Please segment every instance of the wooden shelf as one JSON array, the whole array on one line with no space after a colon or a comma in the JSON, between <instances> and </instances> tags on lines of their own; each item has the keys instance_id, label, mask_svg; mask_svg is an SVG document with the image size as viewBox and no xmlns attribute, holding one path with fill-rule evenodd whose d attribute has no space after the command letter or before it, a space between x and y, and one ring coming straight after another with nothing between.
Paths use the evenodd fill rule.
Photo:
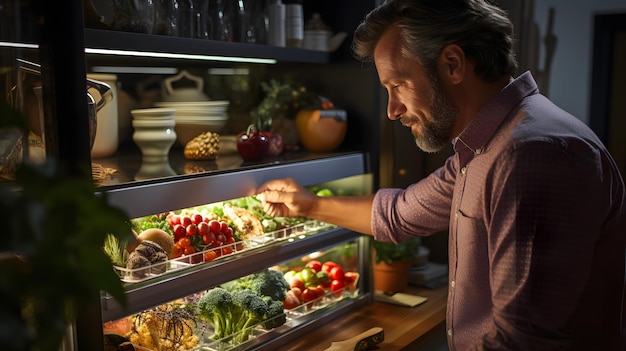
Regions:
<instances>
[{"instance_id":1,"label":"wooden shelf","mask_svg":"<svg viewBox=\"0 0 626 351\"><path fill-rule=\"evenodd\" d=\"M311 329L309 333L275 350L278 351L317 350L323 350L330 346L331 342L345 340L350 338L374 327L382 327L384 331L384 341L378 345L380 350L391 351L413 351L424 345L437 333L445 330L445 324L447 293L447 286L436 289L429 289L410 287L407 293L428 297L427 301L422 304L412 308L377 302L363 306L363 307L337 317L327 323L326 327Z\"/></svg>"}]
</instances>

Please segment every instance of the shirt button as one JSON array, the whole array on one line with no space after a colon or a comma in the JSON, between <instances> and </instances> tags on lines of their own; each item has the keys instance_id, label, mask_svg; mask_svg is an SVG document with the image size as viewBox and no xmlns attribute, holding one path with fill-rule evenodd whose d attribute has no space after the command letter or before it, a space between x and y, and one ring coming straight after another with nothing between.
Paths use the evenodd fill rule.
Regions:
<instances>
[{"instance_id":1,"label":"shirt button","mask_svg":"<svg viewBox=\"0 0 626 351\"><path fill-rule=\"evenodd\" d=\"M450 283L452 288L455 288L455 282L453 279Z\"/></svg>"},{"instance_id":2,"label":"shirt button","mask_svg":"<svg viewBox=\"0 0 626 351\"><path fill-rule=\"evenodd\" d=\"M462 167L461 172L462 174L466 174L467 168L468 167Z\"/></svg>"},{"instance_id":3,"label":"shirt button","mask_svg":"<svg viewBox=\"0 0 626 351\"><path fill-rule=\"evenodd\" d=\"M453 334L453 333L452 329L448 329L447 331L447 335L450 336L454 335Z\"/></svg>"},{"instance_id":4,"label":"shirt button","mask_svg":"<svg viewBox=\"0 0 626 351\"><path fill-rule=\"evenodd\" d=\"M481 154L483 150L482 148L479 148L475 150L475 154L477 155Z\"/></svg>"}]
</instances>

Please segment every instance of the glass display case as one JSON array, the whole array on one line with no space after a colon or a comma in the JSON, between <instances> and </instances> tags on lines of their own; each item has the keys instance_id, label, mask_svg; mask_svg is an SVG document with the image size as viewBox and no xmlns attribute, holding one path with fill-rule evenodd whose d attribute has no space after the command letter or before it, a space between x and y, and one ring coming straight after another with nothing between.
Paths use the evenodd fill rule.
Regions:
<instances>
[{"instance_id":1,"label":"glass display case","mask_svg":"<svg viewBox=\"0 0 626 351\"><path fill-rule=\"evenodd\" d=\"M328 224L306 219L295 219L285 224L263 224L265 230L261 233L243 238L231 243L220 244L216 247L210 244L166 261L139 268L114 267L125 286L128 305L125 309L117 301L106 295L101 296L103 332L106 339L111 332L124 333L137 346L150 348L155 346L138 335L138 330L148 328L137 324L148 315L166 310L185 307L189 312L186 316L188 323L194 326L187 335L194 340L186 350L274 349L307 332L308 328L337 313L343 313L372 301L370 271L369 238ZM315 281L303 279L297 305L289 305L284 296L280 300L284 307L284 322L268 325L265 320L249 326L251 335L243 341L233 341L233 335L216 333L214 324L199 316L197 305L198 298L218 287L232 286L232 281L270 269L281 271L287 284L291 283L289 273L300 272L311 261L318 261L320 265L332 261L342 268L342 274L349 278L338 280L336 286L331 287L332 282L327 274L326 287L321 289L323 281L316 274ZM342 171L335 172L330 177L337 176L337 180L314 184L311 189L329 189L335 194L362 194L371 192L371 175L364 174L342 177L341 174L357 173L363 155L356 154L339 158L344 164L353 163ZM168 212L171 216L191 216L201 214L199 219L215 218L213 213L226 206L239 206L255 213L253 196L235 199ZM142 223L152 217L152 225L157 220L152 216L133 219L135 223ZM160 221L168 222L165 215Z\"/></svg>"}]
</instances>

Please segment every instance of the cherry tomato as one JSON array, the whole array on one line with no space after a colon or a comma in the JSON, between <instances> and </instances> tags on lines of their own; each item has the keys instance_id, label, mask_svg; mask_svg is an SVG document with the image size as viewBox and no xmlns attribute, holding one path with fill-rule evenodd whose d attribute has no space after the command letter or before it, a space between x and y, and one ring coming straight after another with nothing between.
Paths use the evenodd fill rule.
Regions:
<instances>
[{"instance_id":1,"label":"cherry tomato","mask_svg":"<svg viewBox=\"0 0 626 351\"><path fill-rule=\"evenodd\" d=\"M310 302L316 299L317 298L317 294L312 290L309 288L305 288L302 292L302 300L306 302Z\"/></svg>"},{"instance_id":2,"label":"cherry tomato","mask_svg":"<svg viewBox=\"0 0 626 351\"><path fill-rule=\"evenodd\" d=\"M344 274L343 270L340 266L336 266L336 267L331 268L329 275L330 279L335 280L342 281L343 283L344 278Z\"/></svg>"},{"instance_id":3,"label":"cherry tomato","mask_svg":"<svg viewBox=\"0 0 626 351\"><path fill-rule=\"evenodd\" d=\"M185 227L180 224L176 224L173 228L175 242L182 238L186 236L186 231Z\"/></svg>"},{"instance_id":4,"label":"cherry tomato","mask_svg":"<svg viewBox=\"0 0 626 351\"><path fill-rule=\"evenodd\" d=\"M170 213L167 218L168 222L172 227L178 224L180 224L180 216L172 213Z\"/></svg>"},{"instance_id":5,"label":"cherry tomato","mask_svg":"<svg viewBox=\"0 0 626 351\"><path fill-rule=\"evenodd\" d=\"M350 285L355 283L358 277L358 273L356 272L345 272L344 275L344 283L345 281L346 285Z\"/></svg>"},{"instance_id":6,"label":"cherry tomato","mask_svg":"<svg viewBox=\"0 0 626 351\"><path fill-rule=\"evenodd\" d=\"M214 233L210 232L205 235L207 239L206 238L207 242L204 244L208 244L207 245L215 242L216 238Z\"/></svg>"},{"instance_id":7,"label":"cherry tomato","mask_svg":"<svg viewBox=\"0 0 626 351\"><path fill-rule=\"evenodd\" d=\"M231 227L227 227L227 229L222 233L228 238L232 238L234 234L234 232L232 228Z\"/></svg>"},{"instance_id":8,"label":"cherry tomato","mask_svg":"<svg viewBox=\"0 0 626 351\"><path fill-rule=\"evenodd\" d=\"M194 254L196 251L194 247L192 246L186 246L188 247L184 247L183 254L188 255Z\"/></svg>"},{"instance_id":9,"label":"cherry tomato","mask_svg":"<svg viewBox=\"0 0 626 351\"><path fill-rule=\"evenodd\" d=\"M209 224L210 230L212 233L216 234L220 233L221 229L221 225L220 225L219 221L215 220L210 220L208 224Z\"/></svg>"},{"instance_id":10,"label":"cherry tomato","mask_svg":"<svg viewBox=\"0 0 626 351\"><path fill-rule=\"evenodd\" d=\"M227 239L225 235L221 233L215 236L217 241L222 242L220 243L225 243Z\"/></svg>"},{"instance_id":11,"label":"cherry tomato","mask_svg":"<svg viewBox=\"0 0 626 351\"><path fill-rule=\"evenodd\" d=\"M210 231L209 224L205 222L201 222L197 224L198 234L203 236L207 235Z\"/></svg>"},{"instance_id":12,"label":"cherry tomato","mask_svg":"<svg viewBox=\"0 0 626 351\"><path fill-rule=\"evenodd\" d=\"M203 222L203 216L201 214L197 213L196 213L192 215L191 218L193 224L197 225L202 222Z\"/></svg>"},{"instance_id":13,"label":"cherry tomato","mask_svg":"<svg viewBox=\"0 0 626 351\"><path fill-rule=\"evenodd\" d=\"M197 226L193 223L187 226L186 227L186 235L188 236L192 236L198 234Z\"/></svg>"},{"instance_id":14,"label":"cherry tomato","mask_svg":"<svg viewBox=\"0 0 626 351\"><path fill-rule=\"evenodd\" d=\"M327 261L323 263L321 270L329 275L332 268L335 267L339 266L338 264L332 261Z\"/></svg>"},{"instance_id":15,"label":"cherry tomato","mask_svg":"<svg viewBox=\"0 0 626 351\"><path fill-rule=\"evenodd\" d=\"M344 282L340 280L332 280L330 287L331 292L332 292L335 297L340 297L343 293L345 286Z\"/></svg>"},{"instance_id":16,"label":"cherry tomato","mask_svg":"<svg viewBox=\"0 0 626 351\"><path fill-rule=\"evenodd\" d=\"M231 228L227 225L229 224L224 221L220 221L220 232L224 233L229 229L227 228Z\"/></svg>"},{"instance_id":17,"label":"cherry tomato","mask_svg":"<svg viewBox=\"0 0 626 351\"><path fill-rule=\"evenodd\" d=\"M185 215L181 217L180 222L185 228L191 224L192 224L191 216Z\"/></svg>"},{"instance_id":18,"label":"cherry tomato","mask_svg":"<svg viewBox=\"0 0 626 351\"><path fill-rule=\"evenodd\" d=\"M212 243L212 242L208 236L209 235L202 235L202 240L205 245L208 245Z\"/></svg>"},{"instance_id":19,"label":"cherry tomato","mask_svg":"<svg viewBox=\"0 0 626 351\"><path fill-rule=\"evenodd\" d=\"M311 260L307 262L305 266L308 267L309 267L316 273L320 272L322 268L322 264L320 261L316 260Z\"/></svg>"}]
</instances>

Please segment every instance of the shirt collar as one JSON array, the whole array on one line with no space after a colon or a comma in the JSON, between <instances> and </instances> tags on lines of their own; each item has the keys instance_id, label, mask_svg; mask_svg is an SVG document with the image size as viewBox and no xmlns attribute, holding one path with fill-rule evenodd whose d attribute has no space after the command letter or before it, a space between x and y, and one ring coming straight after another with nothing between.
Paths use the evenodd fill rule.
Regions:
<instances>
[{"instance_id":1,"label":"shirt collar","mask_svg":"<svg viewBox=\"0 0 626 351\"><path fill-rule=\"evenodd\" d=\"M480 154L485 151L485 147L495 134L501 124L508 116L511 110L525 97L539 92L538 87L531 73L526 71L511 82L497 95L485 105L463 132L452 141L455 151L458 155L460 160L460 167L465 167L475 156Z\"/></svg>"}]
</instances>

